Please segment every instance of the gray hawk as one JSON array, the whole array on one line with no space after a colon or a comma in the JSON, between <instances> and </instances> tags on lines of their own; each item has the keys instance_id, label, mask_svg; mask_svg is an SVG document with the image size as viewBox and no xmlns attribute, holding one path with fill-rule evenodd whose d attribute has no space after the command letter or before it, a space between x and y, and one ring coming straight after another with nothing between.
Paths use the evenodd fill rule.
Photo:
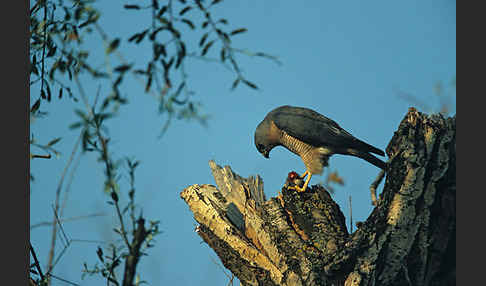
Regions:
<instances>
[{"instance_id":1,"label":"gray hawk","mask_svg":"<svg viewBox=\"0 0 486 286\"><path fill-rule=\"evenodd\" d=\"M267 114L263 120L257 127L255 131L254 138L256 148L265 158L269 158L269 154L272 149L277 146L283 146L300 157L306 166L306 172L300 176L302 179L308 176L303 186L301 187L297 185L293 188L300 192L305 191L313 174L322 174L323 168L328 165L329 157L335 154L349 155L361 158L378 167L385 170L387 164L370 153L378 154L382 156L386 155L383 151L358 139L342 128L334 121L311 109L300 107L295 107L287 105L276 108Z\"/></svg>"}]
</instances>

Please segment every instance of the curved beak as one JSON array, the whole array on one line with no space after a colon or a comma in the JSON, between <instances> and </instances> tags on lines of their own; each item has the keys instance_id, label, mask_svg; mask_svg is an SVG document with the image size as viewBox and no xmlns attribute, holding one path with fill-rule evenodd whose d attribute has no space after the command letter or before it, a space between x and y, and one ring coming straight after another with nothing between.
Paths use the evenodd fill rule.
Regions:
<instances>
[{"instance_id":1,"label":"curved beak","mask_svg":"<svg viewBox=\"0 0 486 286\"><path fill-rule=\"evenodd\" d=\"M262 153L264 157L268 159L269 157L269 151L265 151Z\"/></svg>"}]
</instances>

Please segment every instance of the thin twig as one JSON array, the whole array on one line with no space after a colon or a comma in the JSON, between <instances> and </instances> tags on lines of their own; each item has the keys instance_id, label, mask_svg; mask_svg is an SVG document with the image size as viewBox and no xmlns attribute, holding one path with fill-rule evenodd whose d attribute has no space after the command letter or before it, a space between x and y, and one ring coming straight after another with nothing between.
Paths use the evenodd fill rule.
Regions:
<instances>
[{"instance_id":1,"label":"thin twig","mask_svg":"<svg viewBox=\"0 0 486 286\"><path fill-rule=\"evenodd\" d=\"M48 272L47 274L49 275L53 269L57 264L60 260L61 258L69 247L71 243L71 242L64 231L64 230L61 223L60 224L59 218L57 212L53 206L54 213L55 215L56 221L59 225L61 232L65 241L65 245L63 249L55 260L52 265L48 270Z\"/></svg>"},{"instance_id":2,"label":"thin twig","mask_svg":"<svg viewBox=\"0 0 486 286\"><path fill-rule=\"evenodd\" d=\"M96 129L96 134L101 144L102 149L101 150L102 154L102 158L103 158L105 162L105 166L109 179L111 180L113 175L111 173L108 160L108 151L106 143L106 139L101 135L99 128ZM74 76L75 81L80 92L81 97L89 112L90 116L94 118L94 110L89 104L86 95L77 75ZM115 201L115 205L117 212L119 220L120 220L122 236L129 250L131 249L131 247L127 237L124 224L122 215L117 201ZM116 190L112 190L113 192Z\"/></svg>"},{"instance_id":3,"label":"thin twig","mask_svg":"<svg viewBox=\"0 0 486 286\"><path fill-rule=\"evenodd\" d=\"M55 216L56 220L58 224L62 234L63 234L63 237L65 241L65 245L68 245L69 244L69 240L63 228L59 218L58 214L56 210L53 205L53 208L52 206Z\"/></svg>"},{"instance_id":4,"label":"thin twig","mask_svg":"<svg viewBox=\"0 0 486 286\"><path fill-rule=\"evenodd\" d=\"M80 95L85 106L89 113L89 116L93 118L94 118L94 111L92 107L90 105L86 96L86 94L84 91L84 89L80 82L78 77L76 73L73 77L78 88Z\"/></svg>"},{"instance_id":5,"label":"thin twig","mask_svg":"<svg viewBox=\"0 0 486 286\"><path fill-rule=\"evenodd\" d=\"M60 195L62 188L63 182L68 169L71 164L82 137L82 133L81 132L78 138L74 145L73 149L66 165L62 173L56 192L55 211L59 210L59 205ZM57 221L55 216L52 223L53 226L51 242L51 246L49 252L48 262L47 265L49 272L52 270L52 265L54 257L55 247L57 236ZM50 280L49 278L48 284L50 284Z\"/></svg>"},{"instance_id":6,"label":"thin twig","mask_svg":"<svg viewBox=\"0 0 486 286\"><path fill-rule=\"evenodd\" d=\"M35 265L39 274L41 278L41 281L44 281L44 276L38 260L35 252L33 247L31 243L29 241L30 251L33 257Z\"/></svg>"},{"instance_id":7,"label":"thin twig","mask_svg":"<svg viewBox=\"0 0 486 286\"><path fill-rule=\"evenodd\" d=\"M48 275L51 277L52 277L56 279L72 285L79 286L81 285L75 283L59 277L55 275L51 274Z\"/></svg>"},{"instance_id":8,"label":"thin twig","mask_svg":"<svg viewBox=\"0 0 486 286\"><path fill-rule=\"evenodd\" d=\"M117 201L115 201L115 205L117 212L118 218L119 218L122 235L122 237L125 242L127 246L130 251L132 250L132 248L129 242L126 234L126 230L125 230L123 218L120 210L119 205Z\"/></svg>"},{"instance_id":9,"label":"thin twig","mask_svg":"<svg viewBox=\"0 0 486 286\"><path fill-rule=\"evenodd\" d=\"M67 204L69 192L71 188L72 183L74 178L74 174L76 173L77 168L79 165L81 157L81 155L79 154L73 167L71 170L68 182L67 183L65 190L63 202L60 211L60 217L62 218L64 213L64 209L65 209Z\"/></svg>"},{"instance_id":10,"label":"thin twig","mask_svg":"<svg viewBox=\"0 0 486 286\"><path fill-rule=\"evenodd\" d=\"M99 85L96 93L95 100L93 104L93 110L95 109L100 95L101 85Z\"/></svg>"},{"instance_id":11,"label":"thin twig","mask_svg":"<svg viewBox=\"0 0 486 286\"><path fill-rule=\"evenodd\" d=\"M74 221L83 219L88 218L102 216L106 216L106 214L102 213L96 213L88 215L74 217L62 219L59 221L63 223ZM49 222L45 221L47 222L41 222L34 224L30 226L30 230L43 226L51 226L53 222Z\"/></svg>"},{"instance_id":12,"label":"thin twig","mask_svg":"<svg viewBox=\"0 0 486 286\"><path fill-rule=\"evenodd\" d=\"M98 240L93 240L77 239L71 239L71 241L72 243L77 242L87 243L104 244L109 244L114 242L110 242Z\"/></svg>"},{"instance_id":13,"label":"thin twig","mask_svg":"<svg viewBox=\"0 0 486 286\"><path fill-rule=\"evenodd\" d=\"M45 54L47 42L47 1L44 1L44 20L43 18L44 24L43 31L44 35L42 56L41 79L41 93L42 93L44 85L44 81L45 65Z\"/></svg>"},{"instance_id":14,"label":"thin twig","mask_svg":"<svg viewBox=\"0 0 486 286\"><path fill-rule=\"evenodd\" d=\"M244 49L232 48L233 51L238 52L245 55L252 57L262 57L267 58L273 60L276 64L280 66L284 64L278 59L278 57L263 53L259 52L252 52L248 50Z\"/></svg>"},{"instance_id":15,"label":"thin twig","mask_svg":"<svg viewBox=\"0 0 486 286\"><path fill-rule=\"evenodd\" d=\"M352 210L352 198L353 197L349 196L349 200L350 216L350 233L354 232L353 231L353 225Z\"/></svg>"},{"instance_id":16,"label":"thin twig","mask_svg":"<svg viewBox=\"0 0 486 286\"><path fill-rule=\"evenodd\" d=\"M47 159L51 159L51 154L46 155L42 155L32 154L31 157L32 159L37 158Z\"/></svg>"},{"instance_id":17,"label":"thin twig","mask_svg":"<svg viewBox=\"0 0 486 286\"><path fill-rule=\"evenodd\" d=\"M385 173L385 171L383 170L381 170L374 182L369 187L371 195L372 205L377 206L378 202L377 203L376 190L377 188L381 182L384 177Z\"/></svg>"},{"instance_id":18,"label":"thin twig","mask_svg":"<svg viewBox=\"0 0 486 286\"><path fill-rule=\"evenodd\" d=\"M60 260L66 251L69 247L71 243L69 240L68 242L63 249L59 254L57 258L55 259L53 265L52 263L52 268L49 270L48 275L51 273L50 270L51 272Z\"/></svg>"}]
</instances>

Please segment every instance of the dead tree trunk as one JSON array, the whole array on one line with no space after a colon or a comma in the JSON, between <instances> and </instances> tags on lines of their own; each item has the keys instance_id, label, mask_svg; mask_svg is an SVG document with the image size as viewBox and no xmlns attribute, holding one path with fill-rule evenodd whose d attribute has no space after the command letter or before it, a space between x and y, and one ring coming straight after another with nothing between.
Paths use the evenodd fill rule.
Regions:
<instances>
[{"instance_id":1,"label":"dead tree trunk","mask_svg":"<svg viewBox=\"0 0 486 286\"><path fill-rule=\"evenodd\" d=\"M214 249L224 265L245 285L455 285L456 219L455 211L456 195L456 170L455 117L445 119L440 115L427 116L411 108L400 124L386 150L390 159L383 192L378 204L366 221L362 223L354 233L349 234L346 227L344 215L325 189L314 185L311 191L300 193L283 188L278 197L266 200L263 191L263 183L259 176L243 178L234 173L228 166L222 168L211 161L210 165L217 185L192 185L181 192L181 196L188 205L199 225L196 231L209 246Z\"/></svg>"}]
</instances>

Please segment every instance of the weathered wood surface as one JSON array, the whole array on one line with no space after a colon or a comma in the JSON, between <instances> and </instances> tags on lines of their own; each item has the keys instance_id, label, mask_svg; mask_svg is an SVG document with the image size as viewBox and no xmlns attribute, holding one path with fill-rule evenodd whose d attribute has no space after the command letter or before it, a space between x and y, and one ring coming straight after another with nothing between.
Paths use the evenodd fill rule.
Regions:
<instances>
[{"instance_id":1,"label":"weathered wood surface","mask_svg":"<svg viewBox=\"0 0 486 286\"><path fill-rule=\"evenodd\" d=\"M263 182L259 176L243 178L233 172L229 166L222 168L210 160L210 166L217 185L192 185L182 191L181 196L188 205L199 225L196 230L201 237L217 254L226 268L235 274L243 285L455 285L455 196L456 188L455 117L445 119L439 115L427 116L411 108L400 124L386 150L390 159L383 192L377 205L367 220L352 234L347 233L344 215L325 189L319 186L314 186L303 193L287 190L286 185L277 197L266 200L263 190Z\"/></svg>"}]
</instances>

